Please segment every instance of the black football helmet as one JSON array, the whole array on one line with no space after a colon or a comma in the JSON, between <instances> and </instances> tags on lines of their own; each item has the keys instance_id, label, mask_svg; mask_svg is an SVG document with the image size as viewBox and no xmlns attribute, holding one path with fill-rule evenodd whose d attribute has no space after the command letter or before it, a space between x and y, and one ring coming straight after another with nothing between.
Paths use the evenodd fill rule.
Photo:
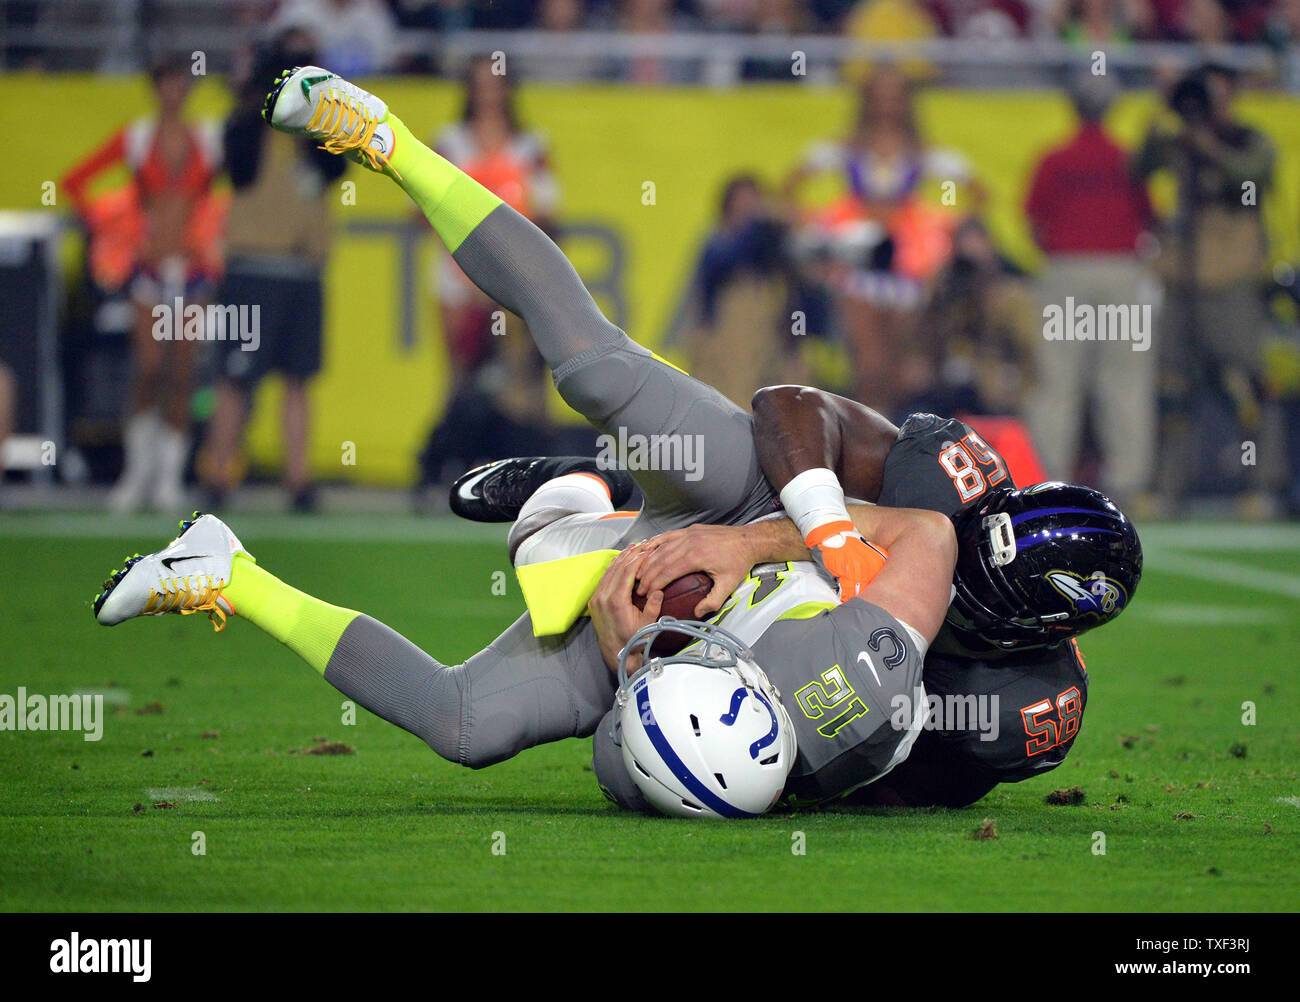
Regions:
<instances>
[{"instance_id":1,"label":"black football helmet","mask_svg":"<svg viewBox=\"0 0 1300 1002\"><path fill-rule=\"evenodd\" d=\"M954 520L959 546L954 582L955 592L946 620L962 646L1005 648L1055 645L1118 616L1133 598L1142 570L1142 548L1134 525L1109 499L1093 489L1057 482L1047 482L1028 487L999 489Z\"/></svg>"}]
</instances>

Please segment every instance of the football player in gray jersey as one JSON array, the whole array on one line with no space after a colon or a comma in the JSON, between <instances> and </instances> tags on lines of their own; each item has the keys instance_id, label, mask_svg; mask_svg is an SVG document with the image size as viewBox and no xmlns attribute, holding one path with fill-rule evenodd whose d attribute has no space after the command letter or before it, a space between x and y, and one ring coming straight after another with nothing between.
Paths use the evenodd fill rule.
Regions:
<instances>
[{"instance_id":1,"label":"football player in gray jersey","mask_svg":"<svg viewBox=\"0 0 1300 1002\"><path fill-rule=\"evenodd\" d=\"M472 767L490 766L539 743L595 734L618 694L615 668L637 673L640 653L619 654L635 633L659 619L662 592L633 601L646 536L704 521L743 524L776 510L776 499L761 469L749 413L638 344L605 318L558 247L527 219L421 143L380 98L316 66L285 71L267 100L264 116L275 129L312 136L399 184L421 208L466 275L490 297L523 319L564 400L613 443L619 465L632 470L646 504L629 518L616 518L606 478L578 469L538 482L530 475L513 478L524 497L509 542L530 611L462 665L445 665L372 617L321 601L284 583L255 562L226 525L209 514L183 523L181 535L161 552L135 557L111 576L93 603L96 620L108 627L137 616L207 611L220 628L228 617L244 618L290 647L349 698L424 740L445 759ZM864 512L859 523L825 518L825 485L814 484L784 502L801 530L795 546L764 555L774 561L806 556L801 540L814 533L824 569L787 567L772 591L749 590L729 622L759 629L744 638L761 669L779 679L781 703L799 723L798 760L786 764L796 793L827 797L869 782L903 758L916 732L913 716L897 727L887 712L893 697L917 683L924 651L943 621L957 548L951 523L931 511L878 508ZM644 806L624 757L604 753L598 737L595 767L604 788L625 806ZM543 531L580 516L588 519L586 543L544 560ZM467 492L466 503L500 509L492 494L511 471L483 474ZM779 607L795 581L821 593L769 617L754 610ZM767 705L767 694L757 687L747 707ZM722 706L723 727L737 717Z\"/></svg>"}]
</instances>

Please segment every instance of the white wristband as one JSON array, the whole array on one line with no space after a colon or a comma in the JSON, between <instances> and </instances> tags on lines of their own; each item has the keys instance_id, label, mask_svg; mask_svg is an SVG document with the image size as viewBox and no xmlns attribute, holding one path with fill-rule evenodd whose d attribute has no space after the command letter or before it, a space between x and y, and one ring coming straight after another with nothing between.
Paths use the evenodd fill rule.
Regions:
<instances>
[{"instance_id":1,"label":"white wristband","mask_svg":"<svg viewBox=\"0 0 1300 1002\"><path fill-rule=\"evenodd\" d=\"M780 498L785 511L798 528L802 538L806 538L817 527L831 521L851 520L847 510L843 490L834 472L826 468L814 468L798 474L780 491Z\"/></svg>"}]
</instances>

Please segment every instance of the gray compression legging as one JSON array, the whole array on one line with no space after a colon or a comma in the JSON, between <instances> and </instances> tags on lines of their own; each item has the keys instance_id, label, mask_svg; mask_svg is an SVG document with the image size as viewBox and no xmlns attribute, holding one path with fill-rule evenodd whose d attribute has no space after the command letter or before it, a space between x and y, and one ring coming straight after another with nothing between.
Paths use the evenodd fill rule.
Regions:
<instances>
[{"instance_id":1,"label":"gray compression legging","mask_svg":"<svg viewBox=\"0 0 1300 1002\"><path fill-rule=\"evenodd\" d=\"M776 509L774 496L762 475L754 445L750 416L711 387L662 362L604 317L563 253L542 231L509 206L501 205L471 232L453 256L467 276L490 297L521 317L551 371L562 398L600 431L619 443L662 436L647 455L622 457L647 500L634 531L644 535L700 522L743 522Z\"/></svg>"},{"instance_id":2,"label":"gray compression legging","mask_svg":"<svg viewBox=\"0 0 1300 1002\"><path fill-rule=\"evenodd\" d=\"M700 522L742 523L775 509L775 499L758 466L749 416L713 389L654 357L603 316L560 249L521 214L502 204L472 231L453 256L464 271L486 294L522 318L550 368L561 396L603 433L631 443L634 436L674 436L679 452L690 438L691 465L649 462L658 469L630 469L647 500L625 539ZM473 767L493 764L539 743L591 735L612 704L615 686L603 662L593 627L585 617L562 637L536 638L526 614L481 652L459 666L444 666L380 622L361 615L349 625L327 666L324 678L344 693L383 718L419 736L444 758ZM601 774L620 769L616 753L596 755ZM603 775L602 784L626 804L628 797Z\"/></svg>"}]
</instances>

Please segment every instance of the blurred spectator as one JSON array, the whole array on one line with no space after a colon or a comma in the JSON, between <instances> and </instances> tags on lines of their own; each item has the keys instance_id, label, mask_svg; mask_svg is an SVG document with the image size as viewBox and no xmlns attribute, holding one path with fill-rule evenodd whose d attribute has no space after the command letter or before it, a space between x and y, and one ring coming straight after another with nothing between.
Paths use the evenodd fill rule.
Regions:
<instances>
[{"instance_id":1,"label":"blurred spectator","mask_svg":"<svg viewBox=\"0 0 1300 1002\"><path fill-rule=\"evenodd\" d=\"M1292 91L1300 91L1300 0L1278 0L1265 29L1265 36L1270 45L1277 50L1281 64L1283 86Z\"/></svg>"},{"instance_id":2,"label":"blurred spectator","mask_svg":"<svg viewBox=\"0 0 1300 1002\"><path fill-rule=\"evenodd\" d=\"M1091 48L1122 42L1128 42L1150 34L1154 26L1154 12L1144 0L1070 0L1064 6L1060 33L1062 38L1081 47Z\"/></svg>"},{"instance_id":3,"label":"blurred spectator","mask_svg":"<svg viewBox=\"0 0 1300 1002\"><path fill-rule=\"evenodd\" d=\"M1276 8L1283 5L1272 0L1146 0L1152 7L1152 24L1149 35L1154 38L1198 42L1208 45L1259 41L1266 36L1271 15Z\"/></svg>"},{"instance_id":4,"label":"blurred spectator","mask_svg":"<svg viewBox=\"0 0 1300 1002\"><path fill-rule=\"evenodd\" d=\"M125 469L109 497L113 510L132 511L149 499L157 508L172 511L184 506L182 481L189 453L190 396L199 343L182 336L183 314L175 309L178 298L186 306L207 304L219 272L219 209L209 194L221 156L219 133L212 123L192 124L185 119L185 106L193 81L187 59L178 56L162 59L151 72L157 113L129 123L65 176L62 186L94 238L97 219L114 218L118 254L126 261L136 311L129 413L124 432ZM133 174L130 188L113 200L113 212L102 214L87 190L96 176L116 164L125 164ZM155 337L155 306L168 311L170 337Z\"/></svg>"},{"instance_id":5,"label":"blurred spectator","mask_svg":"<svg viewBox=\"0 0 1300 1002\"><path fill-rule=\"evenodd\" d=\"M708 238L696 264L684 329L689 332L690 371L746 410L757 387L770 383L801 381L790 307L793 288L791 269L784 250L785 227L771 211L757 177L743 173L730 179L723 188L718 225ZM678 330L668 340L677 340Z\"/></svg>"},{"instance_id":6,"label":"blurred spectator","mask_svg":"<svg viewBox=\"0 0 1300 1002\"><path fill-rule=\"evenodd\" d=\"M1176 25L1180 35L1188 40L1205 44L1225 44L1233 39L1231 21L1224 7L1216 0L1183 0Z\"/></svg>"},{"instance_id":7,"label":"blurred spectator","mask_svg":"<svg viewBox=\"0 0 1300 1002\"><path fill-rule=\"evenodd\" d=\"M1279 0L1268 6L1268 16L1265 29L1266 39L1279 48L1296 42L1300 37L1300 0Z\"/></svg>"},{"instance_id":8,"label":"blurred spectator","mask_svg":"<svg viewBox=\"0 0 1300 1002\"><path fill-rule=\"evenodd\" d=\"M583 0L541 0L537 3L534 26L543 31L563 33L580 29L586 12Z\"/></svg>"},{"instance_id":9,"label":"blurred spectator","mask_svg":"<svg viewBox=\"0 0 1300 1002\"><path fill-rule=\"evenodd\" d=\"M438 298L451 372L450 403L431 433L420 459L422 485L442 483L478 459L540 451L547 427L544 364L518 321L473 285L449 255L439 250ZM558 201L558 188L550 169L543 137L522 127L515 109L512 78L495 72L490 56L471 60L465 76L465 101L460 121L443 131L432 144L440 154L544 229L549 229ZM453 460L460 460L462 468L449 472L444 469Z\"/></svg>"},{"instance_id":10,"label":"blurred spectator","mask_svg":"<svg viewBox=\"0 0 1300 1002\"><path fill-rule=\"evenodd\" d=\"M439 29L445 31L463 30L473 27L473 3L469 0L388 0L398 27L405 28Z\"/></svg>"},{"instance_id":11,"label":"blurred spectator","mask_svg":"<svg viewBox=\"0 0 1300 1002\"><path fill-rule=\"evenodd\" d=\"M322 274L330 245L328 186L342 176L347 161L320 149L315 141L293 137L266 128L260 112L267 89L282 67L316 62L311 37L294 28L261 54L249 76L236 84L236 104L225 124L226 167L234 193L229 212L226 237L226 272L219 299L224 304L258 309L259 340L254 351L238 340L217 343L219 376L215 409L209 426L203 468L209 508L219 510L241 477L240 445L253 389L268 371L283 377L284 484L293 510L307 511L315 507L308 472L309 406L306 381L320 369L323 314Z\"/></svg>"},{"instance_id":12,"label":"blurred spectator","mask_svg":"<svg viewBox=\"0 0 1300 1002\"><path fill-rule=\"evenodd\" d=\"M994 41L1022 37L1027 34L1031 19L1031 9L1021 0L931 0L928 6L931 15L940 26L944 34L955 37Z\"/></svg>"},{"instance_id":13,"label":"blurred spectator","mask_svg":"<svg viewBox=\"0 0 1300 1002\"><path fill-rule=\"evenodd\" d=\"M433 28L443 31L454 31L472 29L490 29L515 30L528 27L535 17L536 0L429 0L386 0L394 15L396 22L400 27Z\"/></svg>"},{"instance_id":14,"label":"blurred spectator","mask_svg":"<svg viewBox=\"0 0 1300 1002\"><path fill-rule=\"evenodd\" d=\"M286 0L267 27L272 36L280 36L292 29L303 31L316 40L320 64L344 77L386 72L398 63L396 22L391 10L380 0Z\"/></svg>"},{"instance_id":15,"label":"blurred spectator","mask_svg":"<svg viewBox=\"0 0 1300 1002\"><path fill-rule=\"evenodd\" d=\"M1265 37L1271 12L1277 5L1271 0L1153 0L1157 7L1160 26L1164 37L1210 44L1225 44L1233 42L1255 42Z\"/></svg>"},{"instance_id":16,"label":"blurred spectator","mask_svg":"<svg viewBox=\"0 0 1300 1002\"><path fill-rule=\"evenodd\" d=\"M676 31L685 31L698 27L691 19L675 11L673 0L621 0L617 26L619 30L639 35L661 35ZM622 66L621 75L631 82L642 85L657 85L693 82L698 74L695 60L667 58L647 53L635 55Z\"/></svg>"},{"instance_id":17,"label":"blurred spectator","mask_svg":"<svg viewBox=\"0 0 1300 1002\"><path fill-rule=\"evenodd\" d=\"M605 59L592 55L577 55L560 61L547 55L535 57L513 56L512 72L517 69L522 77L533 81L589 79L599 77L604 69ZM540 0L536 7L533 26L536 30L558 34L565 34L584 29L586 9L582 0Z\"/></svg>"},{"instance_id":18,"label":"blurred spectator","mask_svg":"<svg viewBox=\"0 0 1300 1002\"><path fill-rule=\"evenodd\" d=\"M754 33L788 37L807 29L806 11L799 0L756 0L752 8L751 18L746 27ZM789 55L774 59L747 57L741 64L741 77L747 80L793 80L792 63Z\"/></svg>"},{"instance_id":19,"label":"blurred spectator","mask_svg":"<svg viewBox=\"0 0 1300 1002\"><path fill-rule=\"evenodd\" d=\"M821 30L836 33L843 33L848 15L855 5L854 0L809 0L809 8Z\"/></svg>"},{"instance_id":20,"label":"blurred spectator","mask_svg":"<svg viewBox=\"0 0 1300 1002\"><path fill-rule=\"evenodd\" d=\"M828 207L812 215L801 237L807 242L810 230L830 246L829 255L842 263L829 269L827 278L839 291L837 303L854 368L854 393L860 401L891 415L898 401L894 370L929 281L945 263L951 251L951 233L961 214L978 208L983 196L963 156L929 147L923 142L916 120L913 87L895 67L881 67L862 86L853 131L846 141L817 144L787 180L783 192L796 212L803 187L817 175L838 175L845 192ZM939 204L950 194L949 205Z\"/></svg>"},{"instance_id":21,"label":"blurred spectator","mask_svg":"<svg viewBox=\"0 0 1300 1002\"><path fill-rule=\"evenodd\" d=\"M1226 445L1270 434L1264 407L1261 343L1268 329L1261 283L1267 263L1267 238L1260 211L1272 188L1275 147L1262 133L1237 121L1231 112L1236 80L1230 71L1206 66L1180 79L1167 98L1177 122L1155 121L1133 163L1136 176L1143 181L1159 170L1171 171L1178 185L1177 212L1165 228L1156 268L1165 285L1165 297L1157 332L1161 391L1165 406L1158 483L1172 500L1191 490L1222 485L1226 471L1203 469L1205 459ZM1265 489L1278 486L1278 443L1259 442L1260 480ZM1227 409L1236 434L1228 433L1208 411L1216 405Z\"/></svg>"},{"instance_id":22,"label":"blurred spectator","mask_svg":"<svg viewBox=\"0 0 1300 1002\"><path fill-rule=\"evenodd\" d=\"M844 30L845 35L863 42L904 42L926 40L938 34L937 21L918 0L860 0L846 16ZM850 83L860 84L870 77L873 67L872 61L861 59L848 59L843 65L843 78ZM918 59L908 61L904 68L913 77L931 76L934 68L927 62Z\"/></svg>"},{"instance_id":23,"label":"blurred spectator","mask_svg":"<svg viewBox=\"0 0 1300 1002\"><path fill-rule=\"evenodd\" d=\"M1022 272L999 252L982 221L968 218L953 233L953 256L935 278L933 290L921 315L909 351L904 352L894 373L900 400L918 393L901 410L951 414L986 415L1016 415L1021 412L1024 393L1033 376L1033 353L1040 329L1038 311Z\"/></svg>"},{"instance_id":24,"label":"blurred spectator","mask_svg":"<svg viewBox=\"0 0 1300 1002\"><path fill-rule=\"evenodd\" d=\"M758 0L697 0L695 8L703 25L711 30L734 32L742 31L752 28L755 23Z\"/></svg>"},{"instance_id":25,"label":"blurred spectator","mask_svg":"<svg viewBox=\"0 0 1300 1002\"><path fill-rule=\"evenodd\" d=\"M1045 154L1035 167L1024 207L1035 239L1048 260L1040 280L1041 304L1067 310L1071 301L1076 307L1142 306L1145 271L1137 257L1138 241L1152 223L1152 210L1144 187L1130 175L1128 153L1105 131L1103 120L1114 93L1106 78L1086 74L1074 83L1070 96L1079 121L1073 137ZM1090 412L1103 453L1102 487L1121 504L1133 501L1147 489L1155 451L1155 369L1149 329L1144 350L1134 350L1135 342L1047 340L1041 313L1036 334L1037 383L1027 405L1029 424L1051 477L1075 479L1086 420Z\"/></svg>"}]
</instances>

